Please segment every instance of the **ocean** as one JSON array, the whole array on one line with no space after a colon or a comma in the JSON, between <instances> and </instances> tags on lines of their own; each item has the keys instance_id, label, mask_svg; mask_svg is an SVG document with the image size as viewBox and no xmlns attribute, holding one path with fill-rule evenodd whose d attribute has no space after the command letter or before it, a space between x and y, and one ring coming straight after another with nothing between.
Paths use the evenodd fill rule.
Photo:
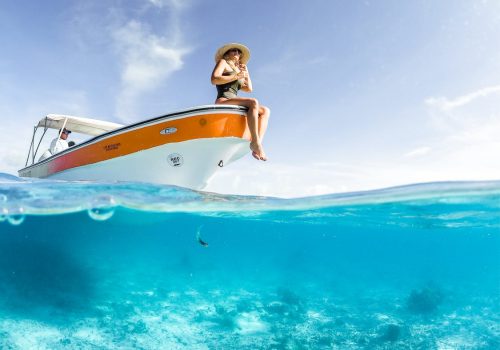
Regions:
<instances>
[{"instance_id":1,"label":"ocean","mask_svg":"<svg viewBox=\"0 0 500 350\"><path fill-rule=\"evenodd\" d=\"M453 349L500 349L500 181L427 183L363 192L335 194L294 199L225 195L195 191L177 187L137 183L60 182L43 180L24 180L0 173L0 349Z\"/></svg>"}]
</instances>

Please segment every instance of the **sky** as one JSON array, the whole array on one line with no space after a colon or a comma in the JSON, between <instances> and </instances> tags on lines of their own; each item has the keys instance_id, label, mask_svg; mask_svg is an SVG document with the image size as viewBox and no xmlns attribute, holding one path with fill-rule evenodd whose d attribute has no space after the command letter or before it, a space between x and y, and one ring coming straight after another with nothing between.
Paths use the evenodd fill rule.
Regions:
<instances>
[{"instance_id":1,"label":"sky","mask_svg":"<svg viewBox=\"0 0 500 350\"><path fill-rule=\"evenodd\" d=\"M251 59L248 64L255 91L244 96L254 97L271 109L270 125L264 143L269 162L257 162L250 155L218 172L206 189L212 192L293 197L366 190L421 182L446 181L499 180L500 174L500 0L411 0L350 1L346 0L257 0L242 2L227 2L203 0L46 0L0 0L0 150L0 172L15 174L24 166L33 128L38 120L50 113L75 115L124 123L134 122L195 106L214 103L216 92L210 81L216 49L228 42L242 42L251 49Z\"/></svg>"}]
</instances>

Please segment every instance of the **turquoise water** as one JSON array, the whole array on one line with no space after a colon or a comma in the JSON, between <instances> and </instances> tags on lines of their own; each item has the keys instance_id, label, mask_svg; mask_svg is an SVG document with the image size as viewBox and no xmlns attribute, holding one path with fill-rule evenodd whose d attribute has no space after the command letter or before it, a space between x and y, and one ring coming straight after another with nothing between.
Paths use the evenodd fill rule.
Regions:
<instances>
[{"instance_id":1,"label":"turquoise water","mask_svg":"<svg viewBox=\"0 0 500 350\"><path fill-rule=\"evenodd\" d=\"M500 342L500 182L431 183L365 192L322 196L288 200L262 197L230 196L192 191L174 187L132 183L115 183L24 181L10 175L0 174L0 349L412 349L499 349Z\"/></svg>"}]
</instances>

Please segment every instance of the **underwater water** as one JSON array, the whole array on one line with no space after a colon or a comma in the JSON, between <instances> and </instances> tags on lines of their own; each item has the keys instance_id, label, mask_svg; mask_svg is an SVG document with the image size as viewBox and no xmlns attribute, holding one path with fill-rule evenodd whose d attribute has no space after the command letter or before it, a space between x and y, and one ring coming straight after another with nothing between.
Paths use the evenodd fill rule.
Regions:
<instances>
[{"instance_id":1,"label":"underwater water","mask_svg":"<svg viewBox=\"0 0 500 350\"><path fill-rule=\"evenodd\" d=\"M26 181L0 173L0 349L496 349L500 348L500 182L462 182L422 184L374 191L292 199L220 195L167 186L133 183Z\"/></svg>"}]
</instances>

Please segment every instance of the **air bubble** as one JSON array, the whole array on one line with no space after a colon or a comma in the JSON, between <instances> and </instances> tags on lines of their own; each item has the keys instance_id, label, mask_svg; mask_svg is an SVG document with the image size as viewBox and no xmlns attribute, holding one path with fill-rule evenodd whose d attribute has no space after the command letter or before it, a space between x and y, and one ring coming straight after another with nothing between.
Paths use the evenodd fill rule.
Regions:
<instances>
[{"instance_id":1,"label":"air bubble","mask_svg":"<svg viewBox=\"0 0 500 350\"><path fill-rule=\"evenodd\" d=\"M0 208L0 222L3 222L7 220L7 215L8 213L6 208Z\"/></svg>"},{"instance_id":2,"label":"air bubble","mask_svg":"<svg viewBox=\"0 0 500 350\"><path fill-rule=\"evenodd\" d=\"M17 208L9 208L9 209L5 211L7 215L6 216L7 221L12 225L16 226L20 225L24 222L26 215L24 214L24 210L21 206Z\"/></svg>"},{"instance_id":3,"label":"air bubble","mask_svg":"<svg viewBox=\"0 0 500 350\"><path fill-rule=\"evenodd\" d=\"M6 195L4 194L0 194L0 203L4 203L7 202L7 198L8 199Z\"/></svg>"},{"instance_id":4,"label":"air bubble","mask_svg":"<svg viewBox=\"0 0 500 350\"><path fill-rule=\"evenodd\" d=\"M88 215L94 220L99 221L103 221L107 220L112 217L115 211L116 203L112 196L102 196L97 198L92 201L90 209L88 209Z\"/></svg>"}]
</instances>

